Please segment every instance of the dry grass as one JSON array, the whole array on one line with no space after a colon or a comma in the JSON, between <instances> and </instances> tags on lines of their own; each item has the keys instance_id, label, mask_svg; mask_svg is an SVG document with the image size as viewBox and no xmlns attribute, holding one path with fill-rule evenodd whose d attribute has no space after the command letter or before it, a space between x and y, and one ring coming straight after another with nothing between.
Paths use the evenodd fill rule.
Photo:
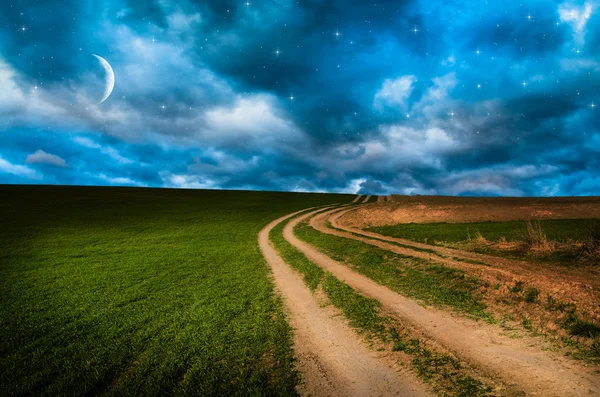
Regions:
<instances>
[{"instance_id":1,"label":"dry grass","mask_svg":"<svg viewBox=\"0 0 600 397\"><path fill-rule=\"evenodd\" d=\"M530 252L549 253L556 250L556 243L548 240L546 233L543 230L541 223L538 221L531 222L530 220L526 224L526 229L522 234L519 246L519 250L523 252Z\"/></svg>"},{"instance_id":2,"label":"dry grass","mask_svg":"<svg viewBox=\"0 0 600 397\"><path fill-rule=\"evenodd\" d=\"M578 257L579 261L583 263L592 265L596 265L600 264L600 223L594 225L591 232L589 237L583 241Z\"/></svg>"}]
</instances>

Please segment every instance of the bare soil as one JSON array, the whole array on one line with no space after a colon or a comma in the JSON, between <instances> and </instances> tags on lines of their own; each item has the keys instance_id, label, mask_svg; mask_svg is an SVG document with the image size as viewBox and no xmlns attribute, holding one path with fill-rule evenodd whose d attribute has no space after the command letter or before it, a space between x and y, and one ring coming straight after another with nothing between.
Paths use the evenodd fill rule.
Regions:
<instances>
[{"instance_id":1,"label":"bare soil","mask_svg":"<svg viewBox=\"0 0 600 397\"><path fill-rule=\"evenodd\" d=\"M269 242L269 233L272 227L297 213L274 220L259 233L259 245L264 257L272 269L276 285L283 298L290 322L294 330L294 346L298 361L298 366L304 381L299 391L300 395L323 396L428 396L432 394L412 373L396 371L388 366L362 343L356 334L331 307L321 307L302 279L278 254Z\"/></svg>"},{"instance_id":2,"label":"bare soil","mask_svg":"<svg viewBox=\"0 0 600 397\"><path fill-rule=\"evenodd\" d=\"M323 254L313 247L295 237L292 231L294 225L314 214L314 212L299 217L291 221L284 230L284 237L311 260L365 295L379 300L386 310L403 320L409 321L431 338L482 370L492 377L498 377L504 381L508 394L515 394L520 387L528 394L550 396L580 396L600 393L600 379L589 372L581 363L568 360L560 354L542 350L543 341L528 335L516 340L502 333L499 327L467 319L430 307L426 308L371 280ZM323 219L333 210L320 216L321 221L312 224L318 231L334 234L343 233L357 239L363 239L349 233L333 231L325 226Z\"/></svg>"},{"instance_id":3,"label":"bare soil","mask_svg":"<svg viewBox=\"0 0 600 397\"><path fill-rule=\"evenodd\" d=\"M359 228L389 225L401 223L420 223L443 222L451 223L497 221L548 219L571 219L600 218L600 197L528 198L485 198L430 196L401 196L393 195L391 201L372 203L347 214L344 218L344 224Z\"/></svg>"}]
</instances>

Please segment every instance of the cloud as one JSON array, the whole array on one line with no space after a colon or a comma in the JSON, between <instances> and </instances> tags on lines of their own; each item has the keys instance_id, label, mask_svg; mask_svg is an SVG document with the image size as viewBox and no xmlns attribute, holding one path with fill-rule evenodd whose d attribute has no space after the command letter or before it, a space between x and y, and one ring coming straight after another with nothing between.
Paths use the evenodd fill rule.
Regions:
<instances>
[{"instance_id":1,"label":"cloud","mask_svg":"<svg viewBox=\"0 0 600 397\"><path fill-rule=\"evenodd\" d=\"M51 154L43 151L44 150L37 150L37 151L27 156L26 161L27 164L46 164L51 165L57 167L66 168L69 166L64 159L56 155Z\"/></svg>"},{"instance_id":2,"label":"cloud","mask_svg":"<svg viewBox=\"0 0 600 397\"><path fill-rule=\"evenodd\" d=\"M42 175L36 171L26 166L13 164L6 160L0 156L0 173L4 173L9 174L20 177L33 180L42 180Z\"/></svg>"},{"instance_id":3,"label":"cloud","mask_svg":"<svg viewBox=\"0 0 600 397\"><path fill-rule=\"evenodd\" d=\"M301 133L294 127L292 123L279 114L273 97L266 94L256 94L251 96L237 96L231 105L216 107L207 111L203 116L206 123L206 130L204 135L216 141L227 141L238 144L247 144L251 142L255 145L261 146L292 139L297 139L301 137Z\"/></svg>"},{"instance_id":4,"label":"cloud","mask_svg":"<svg viewBox=\"0 0 600 397\"><path fill-rule=\"evenodd\" d=\"M565 3L560 5L558 9L559 17L562 22L565 22L570 24L574 32L574 39L577 44L584 45L585 28L592 14L593 8L593 4L590 2L586 2L583 6L579 7L572 3Z\"/></svg>"},{"instance_id":5,"label":"cloud","mask_svg":"<svg viewBox=\"0 0 600 397\"><path fill-rule=\"evenodd\" d=\"M99 173L98 178L104 181L109 183L110 185L123 186L147 186L145 183L133 180L133 179L126 177L114 177L108 176L104 174L100 174Z\"/></svg>"},{"instance_id":6,"label":"cloud","mask_svg":"<svg viewBox=\"0 0 600 397\"><path fill-rule=\"evenodd\" d=\"M122 156L117 150L111 147L107 146L103 146L95 142L88 138L79 136L73 138L73 142L87 148L97 149L104 154L108 155L112 159L116 161L121 164L130 164L134 161Z\"/></svg>"},{"instance_id":7,"label":"cloud","mask_svg":"<svg viewBox=\"0 0 600 397\"><path fill-rule=\"evenodd\" d=\"M377 109L381 109L386 106L394 107L402 109L407 107L406 102L413 90L413 85L417 80L414 75L405 75L407 76L402 76L396 79L386 79L383 84L380 90L375 94L374 105Z\"/></svg>"}]
</instances>

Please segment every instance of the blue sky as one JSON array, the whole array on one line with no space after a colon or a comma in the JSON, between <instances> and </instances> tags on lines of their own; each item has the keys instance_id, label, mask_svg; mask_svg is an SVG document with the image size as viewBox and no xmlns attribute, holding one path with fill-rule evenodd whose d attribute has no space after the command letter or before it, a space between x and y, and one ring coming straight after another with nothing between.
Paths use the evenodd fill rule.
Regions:
<instances>
[{"instance_id":1,"label":"blue sky","mask_svg":"<svg viewBox=\"0 0 600 397\"><path fill-rule=\"evenodd\" d=\"M25 183L352 192L376 194L521 195L600 195L600 1L397 1L271 0L237 1L109 0L100 2L85 0L6 0L0 12L0 183ZM110 97L101 104L105 74L93 53L104 57L113 67L117 81Z\"/></svg>"}]
</instances>

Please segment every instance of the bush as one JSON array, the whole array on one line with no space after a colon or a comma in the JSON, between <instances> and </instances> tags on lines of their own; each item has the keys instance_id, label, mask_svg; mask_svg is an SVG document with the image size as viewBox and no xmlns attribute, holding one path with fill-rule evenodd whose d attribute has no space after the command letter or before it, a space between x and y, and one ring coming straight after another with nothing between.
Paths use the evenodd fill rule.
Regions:
<instances>
[{"instance_id":1,"label":"bush","mask_svg":"<svg viewBox=\"0 0 600 397\"><path fill-rule=\"evenodd\" d=\"M535 302L537 299L539 295L539 291L535 288L531 287L526 291L525 297L525 301L531 303Z\"/></svg>"}]
</instances>

